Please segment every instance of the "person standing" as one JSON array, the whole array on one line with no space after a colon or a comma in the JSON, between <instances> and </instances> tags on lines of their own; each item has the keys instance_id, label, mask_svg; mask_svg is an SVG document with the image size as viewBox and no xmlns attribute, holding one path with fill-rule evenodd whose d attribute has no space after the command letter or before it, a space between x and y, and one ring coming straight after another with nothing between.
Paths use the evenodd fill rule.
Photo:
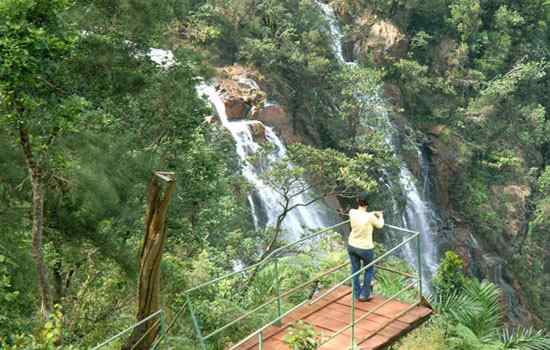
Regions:
<instances>
[{"instance_id":1,"label":"person standing","mask_svg":"<svg viewBox=\"0 0 550 350\"><path fill-rule=\"evenodd\" d=\"M348 240L347 248L350 259L353 274L369 264L374 260L374 253L373 232L374 228L382 228L384 224L383 212L368 212L367 192L363 192L357 196L357 202L358 208L349 210L351 230ZM366 301L372 299L371 290L371 282L374 275L374 265L364 271L363 285L360 281L359 273L353 277L354 287L353 296L360 301Z\"/></svg>"}]
</instances>

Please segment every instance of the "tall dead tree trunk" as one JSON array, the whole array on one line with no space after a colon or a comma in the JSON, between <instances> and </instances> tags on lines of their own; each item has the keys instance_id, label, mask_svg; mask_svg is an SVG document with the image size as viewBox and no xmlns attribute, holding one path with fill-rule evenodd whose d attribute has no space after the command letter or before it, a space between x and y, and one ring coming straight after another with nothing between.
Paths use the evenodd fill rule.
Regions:
<instances>
[{"instance_id":1,"label":"tall dead tree trunk","mask_svg":"<svg viewBox=\"0 0 550 350\"><path fill-rule=\"evenodd\" d=\"M165 222L169 203L176 186L174 173L156 172L152 177L148 189L148 205L145 220L145 234L140 257L140 266L138 294L138 304L137 323L160 309L160 266L166 234ZM130 337L122 347L123 350L145 350L150 348L158 334L160 325L158 317L154 317L134 329ZM166 189L162 190L162 182L167 182Z\"/></svg>"},{"instance_id":2,"label":"tall dead tree trunk","mask_svg":"<svg viewBox=\"0 0 550 350\"><path fill-rule=\"evenodd\" d=\"M36 266L38 283L41 297L41 311L44 318L47 319L52 310L52 306L47 271L43 256L42 247L44 219L44 197L42 179L42 169L36 161L33 155L28 133L24 127L19 127L20 141L30 175L31 179L32 192L33 196L32 203L32 256Z\"/></svg>"}]
</instances>

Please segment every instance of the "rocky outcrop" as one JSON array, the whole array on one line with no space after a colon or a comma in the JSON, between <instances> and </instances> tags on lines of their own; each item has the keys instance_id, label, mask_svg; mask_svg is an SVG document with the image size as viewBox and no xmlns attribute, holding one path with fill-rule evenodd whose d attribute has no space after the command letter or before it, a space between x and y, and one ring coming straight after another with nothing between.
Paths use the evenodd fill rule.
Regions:
<instances>
[{"instance_id":1,"label":"rocky outcrop","mask_svg":"<svg viewBox=\"0 0 550 350\"><path fill-rule=\"evenodd\" d=\"M408 39L400 30L397 26L387 20L376 19L376 17L366 16L356 19L356 26L361 29L352 35L353 47L353 55L361 60L368 60L370 55L375 63L381 65L392 59L398 59L404 56L408 48Z\"/></svg>"},{"instance_id":2,"label":"rocky outcrop","mask_svg":"<svg viewBox=\"0 0 550 350\"><path fill-rule=\"evenodd\" d=\"M527 202L531 192L530 187L524 184L509 184L505 185L495 185L491 186L491 193L495 203L502 219L503 223L502 227L505 241L512 242L516 241L518 235L523 232L527 209Z\"/></svg>"},{"instance_id":3,"label":"rocky outcrop","mask_svg":"<svg viewBox=\"0 0 550 350\"><path fill-rule=\"evenodd\" d=\"M428 133L428 146L431 153L432 161L437 177L435 183L438 203L448 212L453 212L452 204L450 199L454 181L460 181L460 170L462 166L470 156L469 151L463 144L461 140L453 134L447 126L441 125L436 125L431 127Z\"/></svg>"},{"instance_id":4,"label":"rocky outcrop","mask_svg":"<svg viewBox=\"0 0 550 350\"><path fill-rule=\"evenodd\" d=\"M228 94L224 96L224 101L227 118L230 120L239 119L245 118L247 116L248 112L252 107L246 103L244 99L240 96L237 96Z\"/></svg>"},{"instance_id":5,"label":"rocky outcrop","mask_svg":"<svg viewBox=\"0 0 550 350\"><path fill-rule=\"evenodd\" d=\"M259 86L257 80L260 80L259 74L250 69L239 66L222 67L219 71L221 77L216 87L218 91L222 93L228 120L249 118L249 113L252 109L261 107L265 101L266 95Z\"/></svg>"},{"instance_id":6,"label":"rocky outcrop","mask_svg":"<svg viewBox=\"0 0 550 350\"><path fill-rule=\"evenodd\" d=\"M252 118L260 121L269 126L273 127L278 135L283 138L287 144L296 143L301 141L300 139L294 131L290 122L288 114L285 108L277 104L269 104L254 111L251 115Z\"/></svg>"},{"instance_id":7,"label":"rocky outcrop","mask_svg":"<svg viewBox=\"0 0 550 350\"><path fill-rule=\"evenodd\" d=\"M266 140L266 134L265 125L260 121L252 121L246 125L248 126L248 127L251 132L252 135L255 142L260 143L260 144L265 142Z\"/></svg>"},{"instance_id":8,"label":"rocky outcrop","mask_svg":"<svg viewBox=\"0 0 550 350\"><path fill-rule=\"evenodd\" d=\"M302 138L296 133L290 121L290 117L286 108L276 103L266 101L266 91L267 87L260 74L249 68L245 68L241 66L236 65L228 67L220 68L218 73L221 77L218 81L216 87L223 97L228 120L245 119L250 119L259 121L248 124L254 137L257 142L264 142L266 138L265 133L265 126L273 127L275 131L287 144L299 142L302 142Z\"/></svg>"}]
</instances>

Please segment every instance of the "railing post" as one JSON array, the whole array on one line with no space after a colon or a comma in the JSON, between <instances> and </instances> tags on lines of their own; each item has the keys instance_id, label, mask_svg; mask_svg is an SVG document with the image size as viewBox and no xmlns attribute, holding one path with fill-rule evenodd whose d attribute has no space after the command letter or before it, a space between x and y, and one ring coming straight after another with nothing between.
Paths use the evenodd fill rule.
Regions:
<instances>
[{"instance_id":1,"label":"railing post","mask_svg":"<svg viewBox=\"0 0 550 350\"><path fill-rule=\"evenodd\" d=\"M261 332L258 333L259 340L258 345L259 343L259 350L263 350L263 333Z\"/></svg>"},{"instance_id":2,"label":"railing post","mask_svg":"<svg viewBox=\"0 0 550 350\"><path fill-rule=\"evenodd\" d=\"M356 349L355 334L355 316L356 300L359 296L360 295L355 296L355 282L353 278L352 278L351 282L352 286L352 305L351 314L352 318L351 329L351 348L352 350Z\"/></svg>"},{"instance_id":3,"label":"railing post","mask_svg":"<svg viewBox=\"0 0 550 350\"><path fill-rule=\"evenodd\" d=\"M417 240L417 247L416 245L417 251L417 260L418 280L418 288L419 300L421 300L423 294L422 287L422 264L421 243L421 238L420 233L418 233Z\"/></svg>"},{"instance_id":4,"label":"railing post","mask_svg":"<svg viewBox=\"0 0 550 350\"><path fill-rule=\"evenodd\" d=\"M281 298L280 287L278 263L278 258L275 258L274 261L275 281L275 285L277 296L277 316L279 319L282 314ZM275 323L275 325L279 326L283 323L281 322L283 321L279 320Z\"/></svg>"},{"instance_id":5,"label":"railing post","mask_svg":"<svg viewBox=\"0 0 550 350\"><path fill-rule=\"evenodd\" d=\"M187 293L186 297L192 320L195 330L196 334L199 339L200 344L202 350L206 350L206 345L202 335L201 332L199 325L192 306L191 300L188 294Z\"/></svg>"},{"instance_id":6,"label":"railing post","mask_svg":"<svg viewBox=\"0 0 550 350\"><path fill-rule=\"evenodd\" d=\"M165 316L164 311L159 315L160 317L159 324L160 328L160 332L159 333L160 339L164 338L166 330L165 321ZM157 343L160 344L160 343L161 342Z\"/></svg>"}]
</instances>

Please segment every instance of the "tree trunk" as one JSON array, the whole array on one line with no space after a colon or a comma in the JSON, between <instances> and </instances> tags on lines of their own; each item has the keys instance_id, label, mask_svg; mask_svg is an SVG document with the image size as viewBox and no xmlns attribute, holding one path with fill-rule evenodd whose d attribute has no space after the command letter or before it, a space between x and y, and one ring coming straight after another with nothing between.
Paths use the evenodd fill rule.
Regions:
<instances>
[{"instance_id":1,"label":"tree trunk","mask_svg":"<svg viewBox=\"0 0 550 350\"><path fill-rule=\"evenodd\" d=\"M44 262L42 248L44 217L43 207L44 203L44 197L42 179L42 172L40 167L34 158L27 130L21 126L19 129L21 144L31 178L32 192L33 196L32 203L32 256L36 266L38 282L41 298L41 311L44 319L47 319L52 310L49 284L47 274L47 268Z\"/></svg>"},{"instance_id":2,"label":"tree trunk","mask_svg":"<svg viewBox=\"0 0 550 350\"><path fill-rule=\"evenodd\" d=\"M274 249L273 249L278 240L279 235L282 229L282 224L287 215L289 211L288 208L289 208L290 200L289 198L285 197L285 204L283 208L283 212L277 217L276 225L275 226L273 235L266 249L262 254L260 258L256 263L263 261ZM246 291L250 285L251 285L260 269L266 266L257 266L252 272L248 279L246 281L244 289Z\"/></svg>"},{"instance_id":3,"label":"tree trunk","mask_svg":"<svg viewBox=\"0 0 550 350\"><path fill-rule=\"evenodd\" d=\"M168 207L172 193L174 192L176 183L173 174L161 173L156 172L152 177L148 189L148 207L145 220L145 235L140 258L140 271L139 278L137 323L160 309L160 265L166 233L165 221ZM154 317L133 330L132 334L122 348L124 350L134 349L139 350L145 350L150 348L159 332L159 317ZM159 179L167 180L168 184L163 195Z\"/></svg>"}]
</instances>

